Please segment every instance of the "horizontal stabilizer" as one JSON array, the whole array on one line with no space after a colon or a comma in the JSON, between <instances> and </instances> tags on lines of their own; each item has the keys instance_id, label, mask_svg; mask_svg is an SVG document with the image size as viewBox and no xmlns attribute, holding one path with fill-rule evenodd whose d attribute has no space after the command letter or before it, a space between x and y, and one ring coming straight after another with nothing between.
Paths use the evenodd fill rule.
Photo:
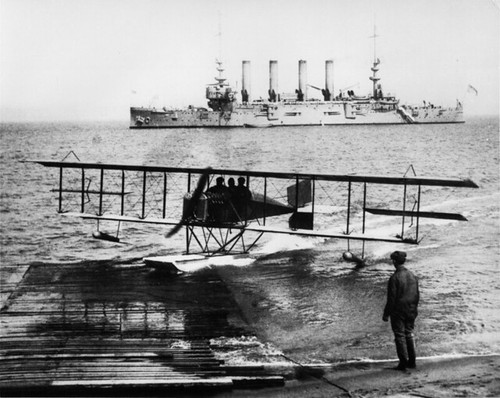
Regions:
<instances>
[{"instance_id":1,"label":"horizontal stabilizer","mask_svg":"<svg viewBox=\"0 0 500 398\"><path fill-rule=\"evenodd\" d=\"M468 221L465 217L458 213L431 212L421 212L409 211L385 209L365 208L365 211L370 212L368 213L379 215L398 216L419 217L423 218L444 219L449 220Z\"/></svg>"}]
</instances>

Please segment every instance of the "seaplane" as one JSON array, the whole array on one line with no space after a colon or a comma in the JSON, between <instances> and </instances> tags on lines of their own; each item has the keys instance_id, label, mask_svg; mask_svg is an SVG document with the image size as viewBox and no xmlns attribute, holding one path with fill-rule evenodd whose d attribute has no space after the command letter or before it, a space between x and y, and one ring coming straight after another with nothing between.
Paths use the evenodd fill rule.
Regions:
<instances>
[{"instance_id":1,"label":"seaplane","mask_svg":"<svg viewBox=\"0 0 500 398\"><path fill-rule=\"evenodd\" d=\"M145 265L174 274L179 272L178 262L223 255L248 254L264 234L283 234L346 240L349 248L343 255L344 260L353 262L358 266L365 266L365 242L387 242L391 244L419 244L421 240L420 221L426 218L445 220L468 221L459 213L429 211L423 208L423 193L432 188L479 188L471 179L418 177L412 165L400 177L260 171L209 168L193 168L147 165L88 163L63 159L62 161L44 160L29 161L58 170L55 187L51 191L57 195L57 210L59 214L95 221L97 225L92 238L119 243L120 223L158 224L170 227L164 237L170 238L185 229L185 251L176 256L144 257ZM389 217L398 230L387 234L371 233L370 228L374 222L368 217L377 217L376 224ZM117 222L117 230L115 235L100 229L101 221ZM350 248L350 241L361 241L362 247L361 254L355 254ZM380 199L382 185L390 186Z\"/></svg>"}]
</instances>

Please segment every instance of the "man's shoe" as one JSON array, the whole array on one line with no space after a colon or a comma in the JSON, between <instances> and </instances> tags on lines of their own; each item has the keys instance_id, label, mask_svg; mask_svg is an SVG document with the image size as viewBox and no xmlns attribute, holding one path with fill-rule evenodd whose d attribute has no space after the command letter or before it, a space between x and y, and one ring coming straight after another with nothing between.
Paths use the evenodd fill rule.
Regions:
<instances>
[{"instance_id":1,"label":"man's shoe","mask_svg":"<svg viewBox=\"0 0 500 398\"><path fill-rule=\"evenodd\" d=\"M406 337L406 341L408 356L408 360L407 367L410 368L414 369L416 366L416 354L415 343L412 335Z\"/></svg>"},{"instance_id":2,"label":"man's shoe","mask_svg":"<svg viewBox=\"0 0 500 398\"><path fill-rule=\"evenodd\" d=\"M394 370L405 371L407 367L405 364L401 363L399 363L397 367L391 368Z\"/></svg>"}]
</instances>

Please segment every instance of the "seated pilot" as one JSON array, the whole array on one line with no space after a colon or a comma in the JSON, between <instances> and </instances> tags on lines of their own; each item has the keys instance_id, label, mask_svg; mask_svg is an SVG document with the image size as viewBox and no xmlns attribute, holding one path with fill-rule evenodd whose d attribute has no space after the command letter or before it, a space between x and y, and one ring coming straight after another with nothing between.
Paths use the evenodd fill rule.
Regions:
<instances>
[{"instance_id":1,"label":"seated pilot","mask_svg":"<svg viewBox=\"0 0 500 398\"><path fill-rule=\"evenodd\" d=\"M220 222L227 221L227 215L229 207L230 193L229 188L225 184L223 176L216 179L216 185L209 188L206 193L209 203L208 209L211 220Z\"/></svg>"}]
</instances>

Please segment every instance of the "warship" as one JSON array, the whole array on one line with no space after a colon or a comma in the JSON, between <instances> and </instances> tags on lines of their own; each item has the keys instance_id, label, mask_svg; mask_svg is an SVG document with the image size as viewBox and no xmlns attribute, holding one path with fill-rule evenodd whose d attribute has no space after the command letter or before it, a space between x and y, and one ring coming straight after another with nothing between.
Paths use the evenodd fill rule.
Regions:
<instances>
[{"instance_id":1,"label":"warship","mask_svg":"<svg viewBox=\"0 0 500 398\"><path fill-rule=\"evenodd\" d=\"M325 84L323 89L307 83L307 62L303 59L298 61L298 87L294 93L278 93L278 64L276 60L269 61L269 87L267 99L253 99L250 90L250 61L246 60L242 61L242 85L240 93L225 80L223 62L216 60L218 75L215 82L206 86L207 107L189 106L183 109L175 109L148 107L130 107L130 128L141 129L145 128L256 127L334 125L356 124L361 125L396 124L463 123L463 106L457 99L456 107L441 107L424 101L418 105L409 105L401 104L399 99L389 94L384 95L378 74L380 61L376 57L371 68L372 74L369 78L372 82L373 88L371 94L364 96L355 95L354 90L340 90L338 95L334 97L333 72L333 60L325 60ZM309 98L308 88L320 91L323 99Z\"/></svg>"}]
</instances>

